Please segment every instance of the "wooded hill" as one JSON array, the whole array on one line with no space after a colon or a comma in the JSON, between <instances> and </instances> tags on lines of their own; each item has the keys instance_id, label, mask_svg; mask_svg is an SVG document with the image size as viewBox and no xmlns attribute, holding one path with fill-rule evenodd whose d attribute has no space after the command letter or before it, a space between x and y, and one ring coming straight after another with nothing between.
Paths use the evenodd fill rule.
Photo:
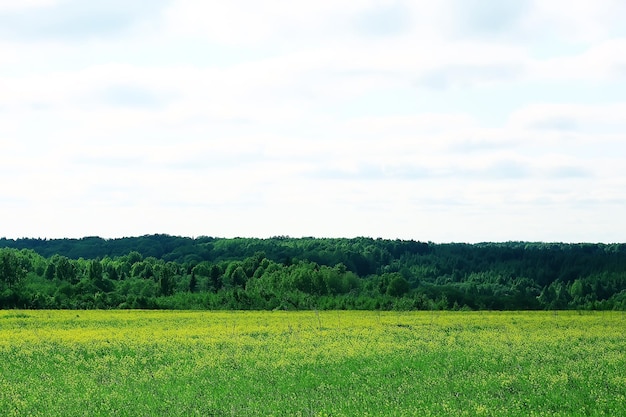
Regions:
<instances>
[{"instance_id":1,"label":"wooded hill","mask_svg":"<svg viewBox=\"0 0 626 417\"><path fill-rule=\"evenodd\" d=\"M626 244L577 244L516 242L467 244L458 243L438 244L410 240L303 238L276 237L267 239L244 238L182 237L166 235L148 235L117 239L90 237L79 239L0 239L0 304L0 308L157 308L202 309L615 309L626 310Z\"/></svg>"}]
</instances>

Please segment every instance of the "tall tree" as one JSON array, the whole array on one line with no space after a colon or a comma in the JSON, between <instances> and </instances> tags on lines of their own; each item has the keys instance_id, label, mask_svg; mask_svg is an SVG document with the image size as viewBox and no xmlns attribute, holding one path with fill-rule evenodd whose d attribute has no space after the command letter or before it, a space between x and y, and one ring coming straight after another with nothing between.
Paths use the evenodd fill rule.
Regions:
<instances>
[{"instance_id":1,"label":"tall tree","mask_svg":"<svg viewBox=\"0 0 626 417\"><path fill-rule=\"evenodd\" d=\"M56 277L61 280L70 282L75 283L77 278L76 269L72 262L68 258L64 256L57 257L56 268Z\"/></svg>"},{"instance_id":2,"label":"tall tree","mask_svg":"<svg viewBox=\"0 0 626 417\"><path fill-rule=\"evenodd\" d=\"M0 249L0 281L5 283L10 288L21 281L25 277L26 271L22 268L20 260L14 250L8 249Z\"/></svg>"}]
</instances>

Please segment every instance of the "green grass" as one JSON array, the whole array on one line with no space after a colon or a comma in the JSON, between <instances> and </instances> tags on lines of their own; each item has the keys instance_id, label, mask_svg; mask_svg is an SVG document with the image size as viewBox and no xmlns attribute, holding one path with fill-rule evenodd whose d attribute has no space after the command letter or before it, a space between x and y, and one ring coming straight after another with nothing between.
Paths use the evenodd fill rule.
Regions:
<instances>
[{"instance_id":1,"label":"green grass","mask_svg":"<svg viewBox=\"0 0 626 417\"><path fill-rule=\"evenodd\" d=\"M8 311L0 312L0 416L242 416L464 416L613 416L626 414L626 319L623 313L525 313L447 312L389 313L367 312L274 312Z\"/></svg>"}]
</instances>

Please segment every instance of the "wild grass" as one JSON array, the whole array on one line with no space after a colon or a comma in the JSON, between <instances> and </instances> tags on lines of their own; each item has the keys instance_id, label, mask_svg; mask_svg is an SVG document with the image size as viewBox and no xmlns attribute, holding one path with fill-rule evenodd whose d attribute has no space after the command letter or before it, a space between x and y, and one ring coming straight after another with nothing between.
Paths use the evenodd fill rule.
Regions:
<instances>
[{"instance_id":1,"label":"wild grass","mask_svg":"<svg viewBox=\"0 0 626 417\"><path fill-rule=\"evenodd\" d=\"M0 416L444 416L623 416L626 402L626 320L624 313L524 312L204 312L132 311L0 311Z\"/></svg>"}]
</instances>

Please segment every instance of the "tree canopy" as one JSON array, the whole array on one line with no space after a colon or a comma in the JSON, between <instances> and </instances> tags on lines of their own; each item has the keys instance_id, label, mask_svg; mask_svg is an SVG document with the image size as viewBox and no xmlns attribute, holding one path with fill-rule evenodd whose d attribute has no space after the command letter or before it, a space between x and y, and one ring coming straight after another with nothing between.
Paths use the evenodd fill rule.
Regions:
<instances>
[{"instance_id":1,"label":"tree canopy","mask_svg":"<svg viewBox=\"0 0 626 417\"><path fill-rule=\"evenodd\" d=\"M78 239L0 239L0 308L161 308L238 309L518 309L626 309L626 244L514 242L470 244L459 243L439 244L410 240L319 238L293 238L281 236L267 239L245 238L181 237L166 235L148 235L117 239L88 238Z\"/></svg>"}]
</instances>

